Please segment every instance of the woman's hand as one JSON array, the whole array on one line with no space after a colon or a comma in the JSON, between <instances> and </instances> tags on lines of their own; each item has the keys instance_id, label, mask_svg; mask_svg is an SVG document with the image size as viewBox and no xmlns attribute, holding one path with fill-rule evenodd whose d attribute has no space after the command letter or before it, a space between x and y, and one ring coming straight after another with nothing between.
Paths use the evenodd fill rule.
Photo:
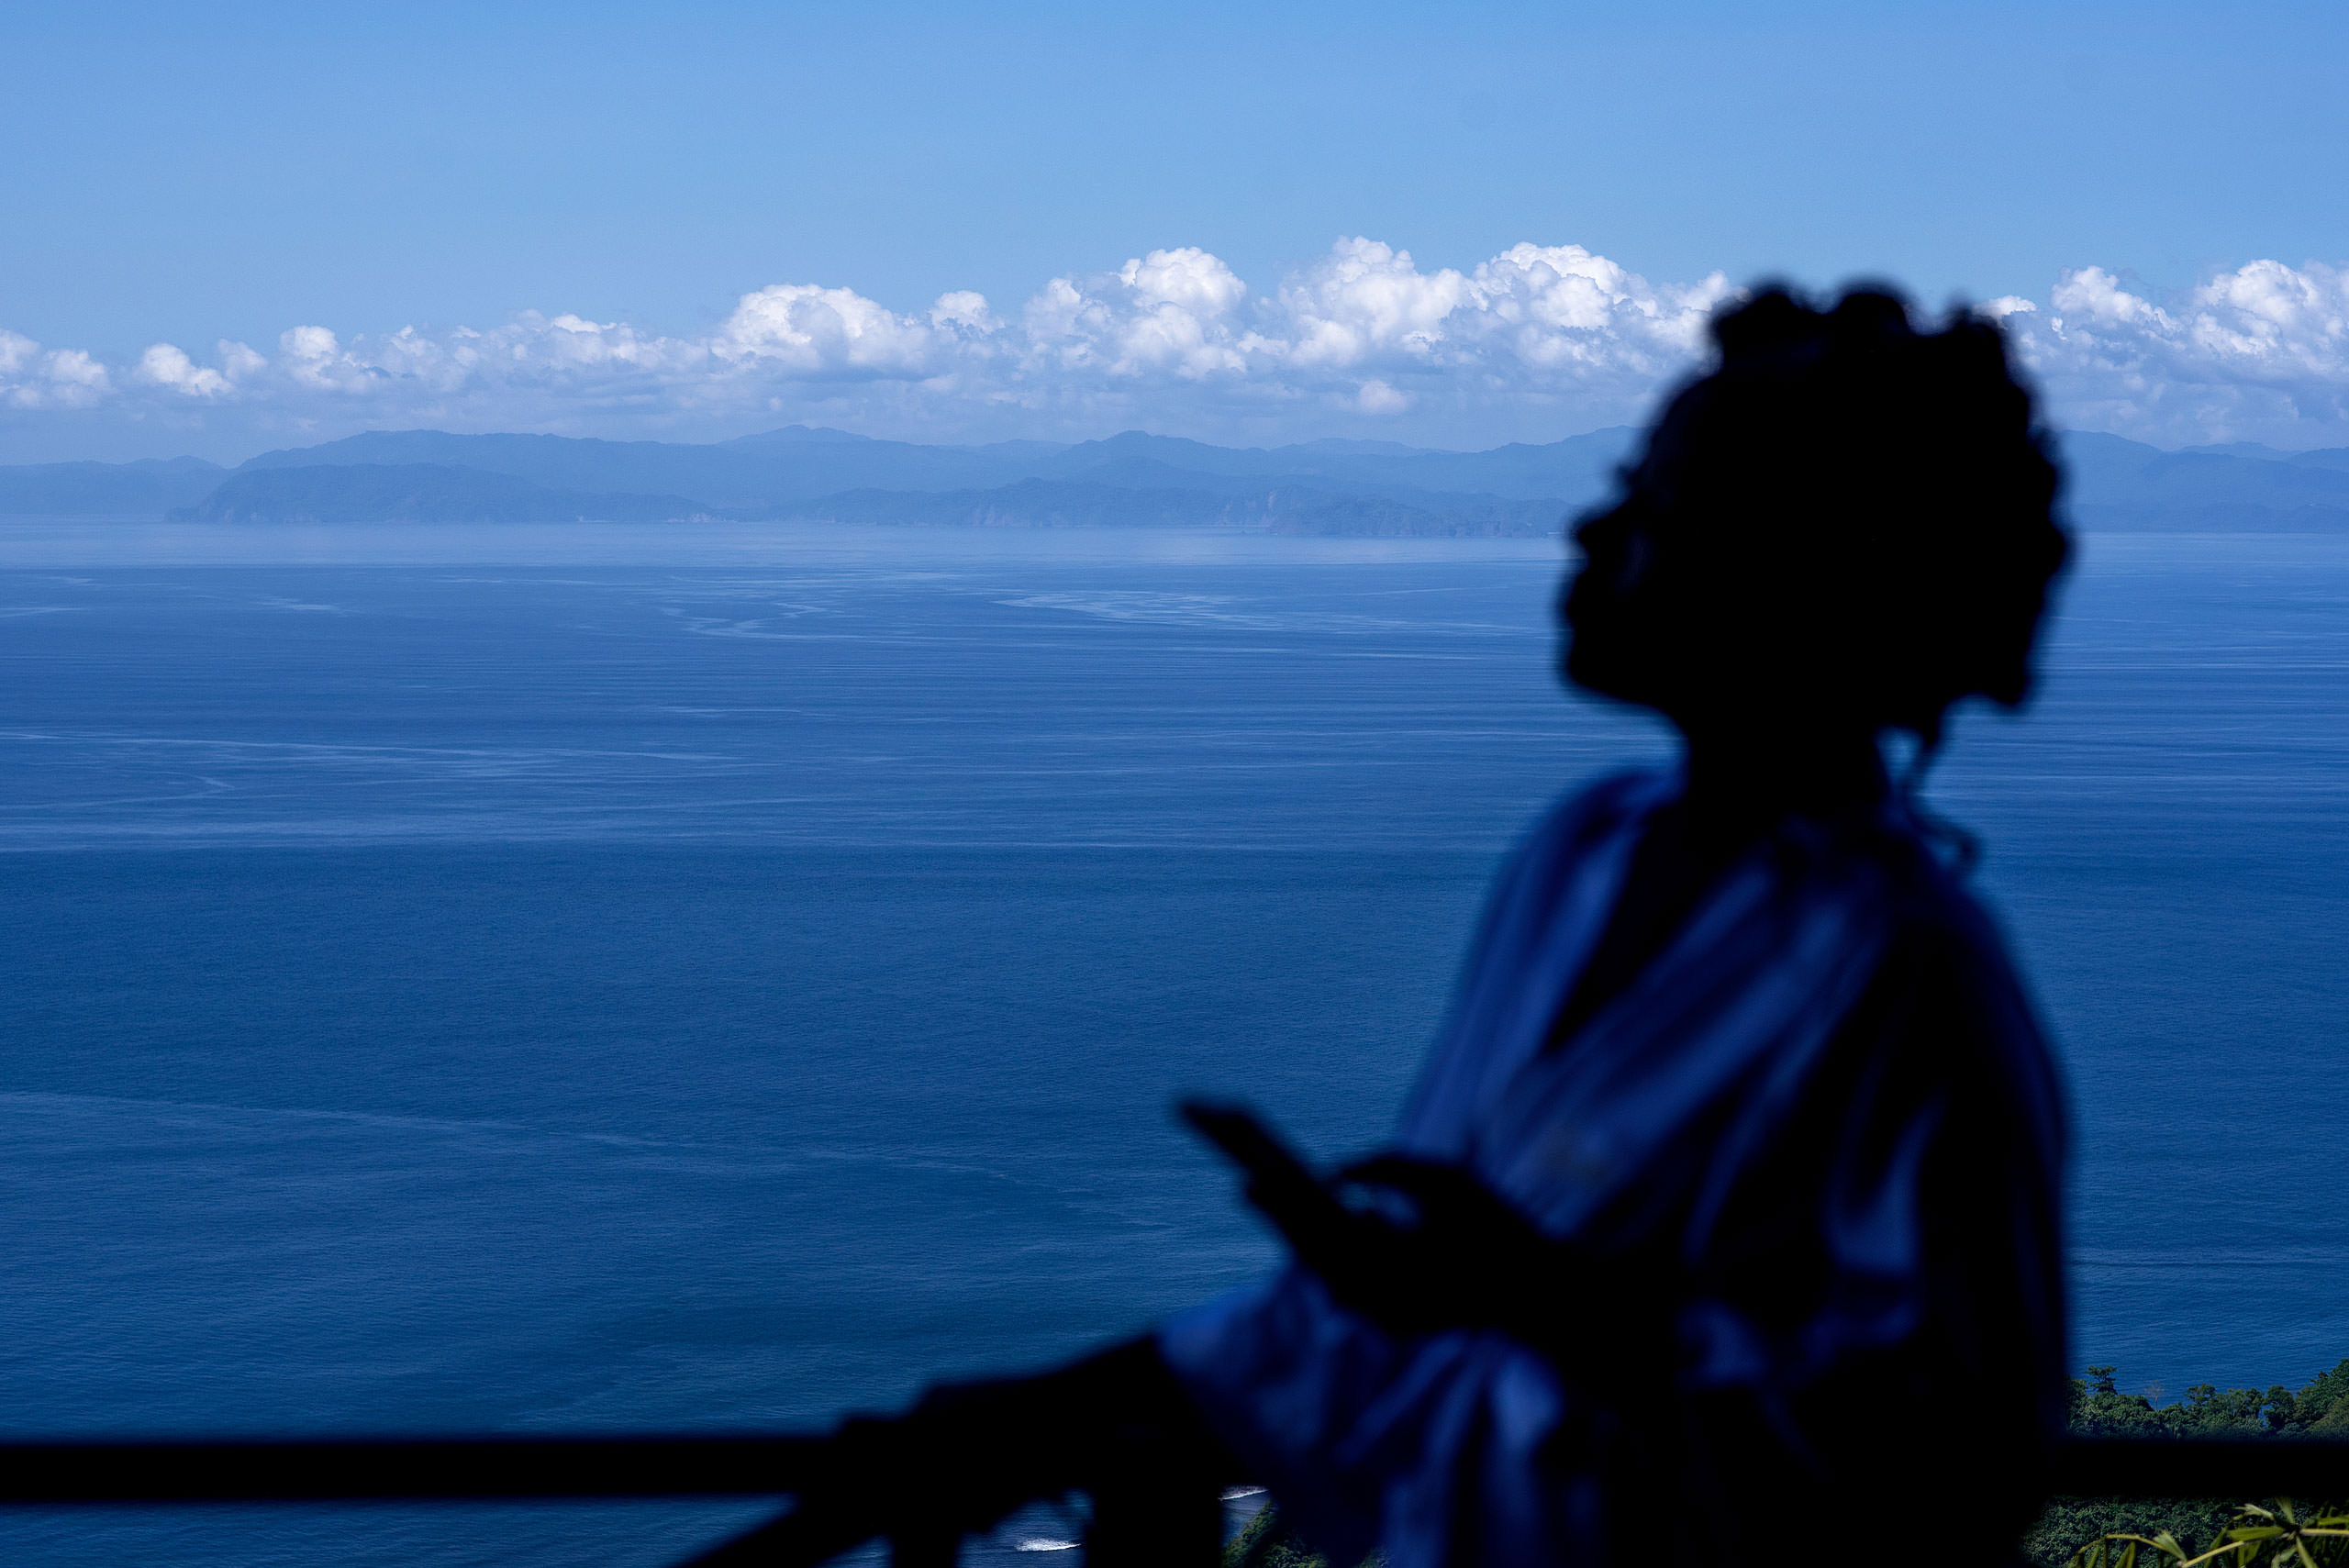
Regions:
<instances>
[{"instance_id":1,"label":"woman's hand","mask_svg":"<svg viewBox=\"0 0 2349 1568\"><path fill-rule=\"evenodd\" d=\"M1531 1337L1561 1316L1576 1265L1570 1244L1553 1241L1474 1174L1460 1166L1390 1152L1341 1170L1332 1184L1342 1207L1299 1225L1294 1213L1283 1228L1298 1257L1342 1303L1394 1332L1412 1335L1459 1328L1497 1328Z\"/></svg>"}]
</instances>

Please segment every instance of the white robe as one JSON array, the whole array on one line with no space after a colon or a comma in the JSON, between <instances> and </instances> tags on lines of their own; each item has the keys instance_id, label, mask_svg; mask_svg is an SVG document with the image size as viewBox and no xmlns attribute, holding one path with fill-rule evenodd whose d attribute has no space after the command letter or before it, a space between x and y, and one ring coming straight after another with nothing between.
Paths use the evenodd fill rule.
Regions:
<instances>
[{"instance_id":1,"label":"white robe","mask_svg":"<svg viewBox=\"0 0 2349 1568\"><path fill-rule=\"evenodd\" d=\"M1897 802L1829 819L1790 818L1744 853L1641 973L1573 1033L1550 1044L1554 1019L1607 923L1647 817L1680 788L1676 773L1635 773L1603 779L1549 815L1503 871L1453 1001L1450 1019L1408 1103L1394 1147L1412 1154L1463 1162L1554 1237L1678 1263L1679 1279L1695 1282L1669 1308L1677 1364L1655 1369L1657 1385L1684 1396L1738 1390L1801 1449L1802 1392L1855 1357L1902 1347L1936 1310L1919 1173L1945 1141L1949 1093L1933 1075L1868 1065L1819 1088L1822 1061L1899 940L1920 929L1954 954L1966 996L1965 1052L2011 1119L1996 1141L2017 1146L1981 1178L2012 1190L2014 1299L1988 1310L2026 1318L2014 1340L2031 1348L2036 1393L2062 1373L2062 1286L2055 1217L2064 1137L2059 1084L2033 1017L1987 917ZM1463 1330L1397 1340L1341 1306L1295 1267L1169 1319L1159 1331L1160 1349L1217 1432L1256 1473L1320 1549L1350 1561L1375 1544L1390 1567L1598 1562L1615 1557L1604 1449L1619 1415L1547 1358L1497 1332ZM1707 1293L1723 1211L1798 1115L1840 1129L1814 1190L1792 1199L1816 1233L1805 1241L1823 1262L1798 1323L1753 1321L1736 1301ZM1969 1173L1997 1157L1942 1150ZM1879 1030L1881 1054L1904 1049L1898 1030Z\"/></svg>"}]
</instances>

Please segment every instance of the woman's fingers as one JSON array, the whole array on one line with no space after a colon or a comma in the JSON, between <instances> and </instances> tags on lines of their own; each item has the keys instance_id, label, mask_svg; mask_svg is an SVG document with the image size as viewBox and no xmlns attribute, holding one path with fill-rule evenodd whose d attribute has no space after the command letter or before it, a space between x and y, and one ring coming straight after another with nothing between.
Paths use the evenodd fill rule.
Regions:
<instances>
[{"instance_id":1,"label":"woman's fingers","mask_svg":"<svg viewBox=\"0 0 2349 1568\"><path fill-rule=\"evenodd\" d=\"M1473 1173L1460 1166L1393 1153L1375 1156L1344 1169L1341 1179L1364 1184L1388 1187L1417 1202L1420 1207L1422 1224L1447 1227L1467 1222L1487 1225L1503 1214L1514 1217L1514 1211Z\"/></svg>"},{"instance_id":2,"label":"woman's fingers","mask_svg":"<svg viewBox=\"0 0 2349 1568\"><path fill-rule=\"evenodd\" d=\"M1463 1183L1482 1189L1475 1178L1459 1166L1387 1151L1348 1165L1339 1173L1341 1180L1390 1186L1412 1195L1453 1189Z\"/></svg>"}]
</instances>

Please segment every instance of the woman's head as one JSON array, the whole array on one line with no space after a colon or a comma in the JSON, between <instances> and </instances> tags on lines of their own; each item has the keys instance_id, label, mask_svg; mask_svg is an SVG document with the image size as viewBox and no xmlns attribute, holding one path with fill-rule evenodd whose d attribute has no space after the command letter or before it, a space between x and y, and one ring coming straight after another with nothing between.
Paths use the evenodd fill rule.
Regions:
<instances>
[{"instance_id":1,"label":"woman's head","mask_svg":"<svg viewBox=\"0 0 2349 1568\"><path fill-rule=\"evenodd\" d=\"M2049 586L2069 547L2051 511L2059 479L1993 322L1960 314L1937 331L1915 331L1904 301L1882 291L1853 291L1824 311L1771 288L1714 320L1720 365L1676 394L1656 424L1616 504L1576 526L1584 558L1561 606L1570 631L1564 673L1586 689L1659 709L1691 732L1727 726L1811 730L1902 728L1933 739L1949 705L1972 694L2016 706L2031 687L2031 651Z\"/></svg>"}]
</instances>

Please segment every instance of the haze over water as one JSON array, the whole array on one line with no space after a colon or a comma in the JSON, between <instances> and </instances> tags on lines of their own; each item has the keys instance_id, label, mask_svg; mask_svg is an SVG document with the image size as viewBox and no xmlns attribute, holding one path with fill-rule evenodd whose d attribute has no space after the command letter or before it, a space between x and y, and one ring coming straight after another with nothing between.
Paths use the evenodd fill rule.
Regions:
<instances>
[{"instance_id":1,"label":"haze over water","mask_svg":"<svg viewBox=\"0 0 2349 1568\"><path fill-rule=\"evenodd\" d=\"M0 977L12 1005L0 1131L12 1244L0 1254L0 1424L17 1434L786 1426L904 1399L929 1375L1030 1364L1122 1333L1274 1261L1221 1172L1169 1125L1168 1097L1195 1087L1246 1094L1325 1158L1375 1141L1433 1029L1486 877L1544 803L1610 764L1666 754L1654 728L1562 693L1550 675L1554 544L700 528L237 529L8 523L0 537ZM2297 1383L2349 1354L2340 1131L2349 1103L2349 539L2092 536L2061 604L2041 704L2025 719L1961 718L1932 796L1987 844L1981 872L2063 1047L2076 1093L2075 1362L2118 1362L2125 1385ZM61 1564L665 1562L743 1511L626 1507L0 1516L8 1560Z\"/></svg>"}]
</instances>

